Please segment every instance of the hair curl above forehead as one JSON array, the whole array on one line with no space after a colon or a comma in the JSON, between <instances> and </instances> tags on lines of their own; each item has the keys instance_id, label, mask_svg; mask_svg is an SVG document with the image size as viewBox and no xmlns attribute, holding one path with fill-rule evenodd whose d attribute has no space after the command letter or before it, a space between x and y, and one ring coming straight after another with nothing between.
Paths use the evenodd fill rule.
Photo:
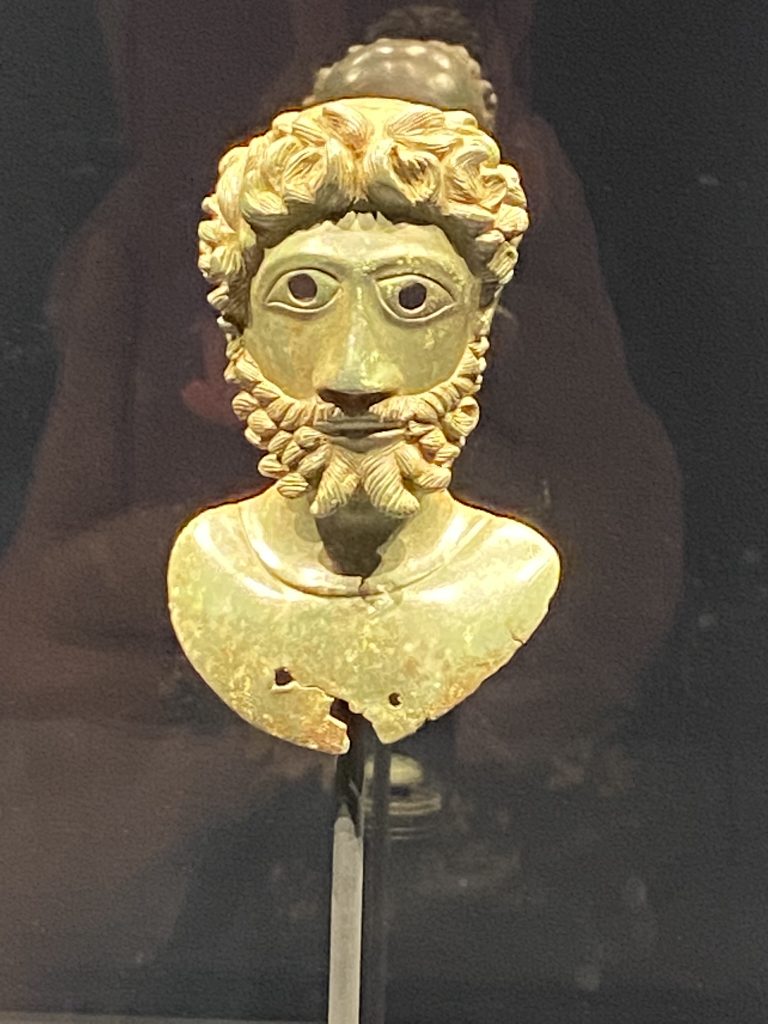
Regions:
<instances>
[{"instance_id":1,"label":"hair curl above forehead","mask_svg":"<svg viewBox=\"0 0 768 1024\"><path fill-rule=\"evenodd\" d=\"M228 151L220 162L216 191L202 202L207 218L200 223L200 269L213 287L208 300L220 313L219 323L231 339L232 356L247 322L249 282L257 270L264 251L297 230L325 220L339 218L351 210L381 212L391 220L439 225L482 283L482 302L488 305L514 273L519 242L528 225L525 196L516 169L502 162L495 141L478 127L473 115L392 99L364 98L324 103L277 116L268 132Z\"/></svg>"}]
</instances>

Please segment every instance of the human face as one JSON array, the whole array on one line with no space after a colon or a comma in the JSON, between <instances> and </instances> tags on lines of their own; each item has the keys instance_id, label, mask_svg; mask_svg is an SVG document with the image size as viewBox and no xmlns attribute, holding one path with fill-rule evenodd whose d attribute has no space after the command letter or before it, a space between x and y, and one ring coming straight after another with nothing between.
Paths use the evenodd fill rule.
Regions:
<instances>
[{"instance_id":1,"label":"human face","mask_svg":"<svg viewBox=\"0 0 768 1024\"><path fill-rule=\"evenodd\" d=\"M478 408L474 396L482 377L487 340L478 333L484 324L478 311L479 284L438 227L383 222L369 214L350 214L336 225L328 223L295 234L269 252L251 287L251 321L243 337L245 351L234 362L234 377L246 386L232 404L246 424L246 439L269 452L259 463L261 473L278 479L278 491L289 499L310 492L312 514L322 519L349 502L355 493L363 492L378 511L401 518L418 512L420 493L445 489L450 481L450 469L477 420Z\"/></svg>"},{"instance_id":2,"label":"human face","mask_svg":"<svg viewBox=\"0 0 768 1024\"><path fill-rule=\"evenodd\" d=\"M350 418L364 417L369 407L391 396L421 393L448 379L455 370L469 341L478 335L480 283L437 225L391 224L369 214L349 214L337 224L327 222L296 232L267 252L250 286L250 322L244 334L244 345L263 373L288 395L300 399L319 398L340 408Z\"/></svg>"}]
</instances>

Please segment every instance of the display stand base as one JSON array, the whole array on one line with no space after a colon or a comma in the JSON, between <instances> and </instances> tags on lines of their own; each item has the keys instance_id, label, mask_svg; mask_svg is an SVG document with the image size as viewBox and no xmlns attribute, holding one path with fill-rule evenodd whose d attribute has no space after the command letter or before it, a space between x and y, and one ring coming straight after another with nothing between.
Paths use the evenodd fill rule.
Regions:
<instances>
[{"instance_id":1,"label":"display stand base","mask_svg":"<svg viewBox=\"0 0 768 1024\"><path fill-rule=\"evenodd\" d=\"M338 759L336 777L336 816L334 825L329 968L328 1024L384 1024L386 1000L386 971L387 965L385 888L389 837L388 822L390 787L390 751L378 739L369 724L361 716L351 715L348 726L350 750Z\"/></svg>"}]
</instances>

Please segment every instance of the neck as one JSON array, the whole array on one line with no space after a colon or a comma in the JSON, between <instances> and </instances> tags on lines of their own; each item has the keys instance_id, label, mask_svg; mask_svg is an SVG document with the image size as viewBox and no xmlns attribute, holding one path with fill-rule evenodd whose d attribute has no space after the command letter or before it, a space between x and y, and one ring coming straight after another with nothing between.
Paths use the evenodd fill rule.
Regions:
<instances>
[{"instance_id":1,"label":"neck","mask_svg":"<svg viewBox=\"0 0 768 1024\"><path fill-rule=\"evenodd\" d=\"M271 488L258 499L258 527L250 512L246 516L246 526L263 561L275 574L301 589L313 590L330 588L335 591L356 592L365 580L373 587L385 577L394 578L403 583L412 576L419 576L444 559L443 547L450 536L449 527L455 515L456 503L447 491L422 494L419 511L407 519L397 519L379 512L365 499L358 497L328 518L316 519L309 510L310 499L305 496L290 499Z\"/></svg>"},{"instance_id":2,"label":"neck","mask_svg":"<svg viewBox=\"0 0 768 1024\"><path fill-rule=\"evenodd\" d=\"M383 514L373 507L367 499L355 496L349 503L331 516L315 520L316 528L324 549L326 563L336 574L368 578L379 568L395 536L402 532L408 521Z\"/></svg>"}]
</instances>

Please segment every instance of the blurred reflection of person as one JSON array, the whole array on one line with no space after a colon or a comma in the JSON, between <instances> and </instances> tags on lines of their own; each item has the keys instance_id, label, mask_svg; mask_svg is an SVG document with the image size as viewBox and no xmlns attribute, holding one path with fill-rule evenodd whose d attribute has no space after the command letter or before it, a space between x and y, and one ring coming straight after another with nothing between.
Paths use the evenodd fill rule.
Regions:
<instances>
[{"instance_id":1,"label":"blurred reflection of person","mask_svg":"<svg viewBox=\"0 0 768 1024\"><path fill-rule=\"evenodd\" d=\"M218 154L241 132L254 130L280 101L298 103L310 85L309 70L318 59L331 57L344 35L342 8L328 4L322 20L327 48L319 44L311 3L293 0L286 4L225 2L217 5L215 26L209 4L195 0L182 4L100 3L124 134L133 163L64 251L52 288L48 309L59 362L58 380L20 526L0 572L2 677L0 764L3 786L0 864L3 912L0 916L0 1006L41 1008L88 996L88 984L105 1000L102 972L152 961L171 935L201 851L197 835L217 821L236 820L292 779L333 764L270 740L219 709L216 699L187 674L172 638L165 605L165 563L174 532L195 507L254 484L255 459L228 430L202 417L211 407L206 383L201 401L193 380L205 375L205 332L217 334L194 261L200 201L214 179Z\"/></svg>"},{"instance_id":2,"label":"blurred reflection of person","mask_svg":"<svg viewBox=\"0 0 768 1024\"><path fill-rule=\"evenodd\" d=\"M175 530L197 508L259 486L252 451L226 425L234 422L220 378L224 350L193 261L200 198L212 183L217 155L242 127L253 133L280 102L288 106L309 91L306 68L339 52L346 35L344 4L324 3L321 27L311 3L222 3L211 27L210 5L198 0L179 6L134 2L102 5L125 129L136 160L70 245L54 283L49 309L62 365L25 512L0 580L4 600L3 775L10 825L0 837L4 895L0 934L0 981L19 1005L30 1001L44 963L64 972L83 960L110 966L150 958L171 936L195 861L193 835L220 818L237 818L282 782L330 763L250 730L223 711L186 669L170 633L165 606L165 564ZM496 131L507 159L521 168L533 223L509 297L510 318L497 320L477 436L455 468L460 495L520 515L555 539L564 557L565 583L548 623L513 663L454 713L457 754L464 763L511 765L554 749L632 695L638 670L663 635L674 605L680 563L678 479L671 450L657 421L638 399L627 375L618 326L600 274L595 237L582 191L551 129L528 109L526 47L533 1L477 6L476 31L490 42L482 64L499 97ZM459 19L413 11L390 13L373 35L429 37L438 18L442 38L474 48L478 39ZM197 729L190 720L220 723L215 731ZM441 104L437 94L412 97Z\"/></svg>"}]
</instances>

